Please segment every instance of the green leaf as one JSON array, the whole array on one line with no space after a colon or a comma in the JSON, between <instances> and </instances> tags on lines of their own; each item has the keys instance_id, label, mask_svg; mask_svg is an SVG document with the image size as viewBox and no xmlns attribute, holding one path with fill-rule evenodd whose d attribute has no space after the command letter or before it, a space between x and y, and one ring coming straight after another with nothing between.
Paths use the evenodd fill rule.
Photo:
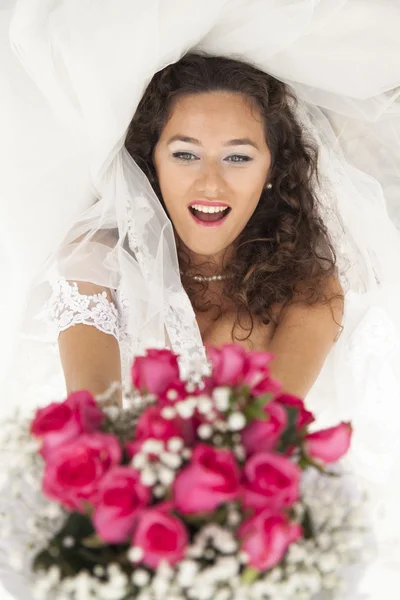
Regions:
<instances>
[{"instance_id":1,"label":"green leaf","mask_svg":"<svg viewBox=\"0 0 400 600\"><path fill-rule=\"evenodd\" d=\"M258 578L260 571L253 567L249 566L244 569L244 570L241 576L241 581L246 585L250 585L255 582Z\"/></svg>"},{"instance_id":2,"label":"green leaf","mask_svg":"<svg viewBox=\"0 0 400 600\"><path fill-rule=\"evenodd\" d=\"M313 467L321 473L327 474L327 471L325 469L323 464L315 460L307 454L304 450L304 448L302 448L302 452L301 457L299 463L300 468L304 470L309 467Z\"/></svg>"},{"instance_id":3,"label":"green leaf","mask_svg":"<svg viewBox=\"0 0 400 600\"><path fill-rule=\"evenodd\" d=\"M81 544L87 548L99 548L109 545L106 541L101 538L95 533L81 540Z\"/></svg>"},{"instance_id":4,"label":"green leaf","mask_svg":"<svg viewBox=\"0 0 400 600\"><path fill-rule=\"evenodd\" d=\"M269 392L261 396L257 396L256 399L263 403L264 407L268 404L274 399L274 395L273 394Z\"/></svg>"},{"instance_id":5,"label":"green leaf","mask_svg":"<svg viewBox=\"0 0 400 600\"><path fill-rule=\"evenodd\" d=\"M243 409L243 413L246 418L247 422L252 421L256 419L259 420L267 420L268 416L265 415L264 411L259 409L257 406L249 405Z\"/></svg>"},{"instance_id":6,"label":"green leaf","mask_svg":"<svg viewBox=\"0 0 400 600\"><path fill-rule=\"evenodd\" d=\"M63 538L66 536L71 536L77 540L81 540L95 533L94 528L89 515L83 514L76 512L72 512L69 516L64 526L59 533L57 537Z\"/></svg>"},{"instance_id":7,"label":"green leaf","mask_svg":"<svg viewBox=\"0 0 400 600\"><path fill-rule=\"evenodd\" d=\"M288 447L293 446L298 446L300 442L299 434L297 428L297 422L298 410L296 407L286 406L285 407L288 417L288 421L287 426L281 438L279 446L279 451L284 452Z\"/></svg>"},{"instance_id":8,"label":"green leaf","mask_svg":"<svg viewBox=\"0 0 400 600\"><path fill-rule=\"evenodd\" d=\"M302 525L304 533L304 538L307 539L311 539L316 536L315 535L314 527L312 519L311 514L308 508L305 509L304 516L303 515Z\"/></svg>"},{"instance_id":9,"label":"green leaf","mask_svg":"<svg viewBox=\"0 0 400 600\"><path fill-rule=\"evenodd\" d=\"M249 421L256 419L261 420L269 420L269 415L265 411L265 405L266 405L264 397L255 397L243 410L244 414Z\"/></svg>"}]
</instances>

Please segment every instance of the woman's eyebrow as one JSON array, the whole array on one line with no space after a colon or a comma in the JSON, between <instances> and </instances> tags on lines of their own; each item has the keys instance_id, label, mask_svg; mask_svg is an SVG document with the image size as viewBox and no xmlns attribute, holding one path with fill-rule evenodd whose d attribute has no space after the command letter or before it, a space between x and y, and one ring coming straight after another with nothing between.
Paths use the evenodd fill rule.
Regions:
<instances>
[{"instance_id":1,"label":"woman's eyebrow","mask_svg":"<svg viewBox=\"0 0 400 600\"><path fill-rule=\"evenodd\" d=\"M239 138L235 139L227 141L229 142L224 143L224 147L225 146L250 145L259 150L258 145L254 141L249 138ZM178 134L173 136L168 140L167 145L175 141L178 141L195 144L201 146L202 146L201 142L195 138L190 137Z\"/></svg>"}]
</instances>

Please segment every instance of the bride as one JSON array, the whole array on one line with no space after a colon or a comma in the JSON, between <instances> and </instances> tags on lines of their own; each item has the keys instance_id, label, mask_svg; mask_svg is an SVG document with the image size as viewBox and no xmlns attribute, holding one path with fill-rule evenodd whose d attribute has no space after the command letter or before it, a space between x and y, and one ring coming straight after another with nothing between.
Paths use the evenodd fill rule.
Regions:
<instances>
[{"instance_id":1,"label":"bride","mask_svg":"<svg viewBox=\"0 0 400 600\"><path fill-rule=\"evenodd\" d=\"M343 296L336 269L335 254L325 226L318 212L318 199L311 182L317 171L317 151L302 131L291 108L294 98L285 84L245 63L225 58L189 54L156 74L145 91L128 131L125 148L149 179L156 195L172 224L177 246L183 286L191 301L203 343L217 345L232 342L241 343L249 349L272 352L275 356L271 371L282 383L286 391L305 398L338 334L342 315ZM118 340L123 334L119 324L126 321L129 311L120 300L118 291L82 282L78 284L63 280L53 282L53 294L49 303L50 313L60 333L59 346L69 392L87 387L98 394L121 378ZM133 356L129 348L123 364ZM101 240L97 232L92 239Z\"/></svg>"},{"instance_id":2,"label":"bride","mask_svg":"<svg viewBox=\"0 0 400 600\"><path fill-rule=\"evenodd\" d=\"M305 398L323 425L351 418L355 434L349 466L371 496L371 518L379 554L359 584L359 593L371 600L382 597L382 582L395 588L400 560L396 549L400 535L395 512L399 495L399 363L400 235L394 224L398 208L399 173L396 169L396 134L400 122L398 45L400 13L395 3L332 2L225 0L201 3L176 1L168 9L155 2L86 2L30 0L4 11L4 25L11 16L11 44L30 77L6 54L11 93L4 101L11 123L1 145L5 197L9 198L1 224L5 250L2 264L15 273L12 292L3 298L3 314L10 314L2 344L10 357L2 390L10 405L28 407L60 398L73 389L87 388L100 395L113 381L128 382L131 358L154 346L169 346L180 355L182 371L206 369L204 344L236 343L275 354L270 370L287 391ZM357 9L367 15L363 32L355 26Z\"/></svg>"}]
</instances>

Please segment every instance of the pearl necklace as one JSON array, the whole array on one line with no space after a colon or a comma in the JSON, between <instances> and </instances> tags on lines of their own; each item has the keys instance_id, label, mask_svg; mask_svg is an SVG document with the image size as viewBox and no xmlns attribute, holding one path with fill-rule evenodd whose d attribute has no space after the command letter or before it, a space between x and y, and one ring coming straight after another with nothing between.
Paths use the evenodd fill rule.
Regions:
<instances>
[{"instance_id":1,"label":"pearl necklace","mask_svg":"<svg viewBox=\"0 0 400 600\"><path fill-rule=\"evenodd\" d=\"M180 274L191 278L199 282L206 282L219 281L228 279L232 276L230 275L215 275L209 276L191 275L187 273L182 273L184 272L180 271Z\"/></svg>"}]
</instances>

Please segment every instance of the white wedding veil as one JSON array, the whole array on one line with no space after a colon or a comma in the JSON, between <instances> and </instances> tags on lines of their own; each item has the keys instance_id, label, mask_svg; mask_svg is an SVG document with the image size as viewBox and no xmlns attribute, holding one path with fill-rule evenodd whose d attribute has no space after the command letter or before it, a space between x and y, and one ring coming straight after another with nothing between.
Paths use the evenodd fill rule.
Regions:
<instances>
[{"instance_id":1,"label":"white wedding veil","mask_svg":"<svg viewBox=\"0 0 400 600\"><path fill-rule=\"evenodd\" d=\"M387 480L399 445L398 420L392 412L400 400L398 370L400 360L400 6L397 0L208 0L199 3L193 0L7 0L0 5L0 170L0 246L2 329L0 376L8 408L43 403L63 394L64 386L54 329L43 318L43 306L52 294L50 281L59 277L121 289L130 312L128 327L134 352L143 351L143 340L157 344L166 335L174 348L183 348L192 359L205 357L193 310L181 284L172 227L147 179L124 148L125 133L146 87L154 73L192 50L246 60L291 86L298 98L297 118L318 144L322 184L319 190L320 208L337 252L340 275L346 294L344 328L309 399L327 422L337 414L360 421L364 431L373 430L376 414L388 410L387 430L381 431L386 444L366 451L363 437L358 444L359 468L367 472L377 460L385 472L375 476L376 486ZM390 397L390 408L385 407L382 399ZM318 407L319 393L326 397Z\"/></svg>"}]
</instances>

